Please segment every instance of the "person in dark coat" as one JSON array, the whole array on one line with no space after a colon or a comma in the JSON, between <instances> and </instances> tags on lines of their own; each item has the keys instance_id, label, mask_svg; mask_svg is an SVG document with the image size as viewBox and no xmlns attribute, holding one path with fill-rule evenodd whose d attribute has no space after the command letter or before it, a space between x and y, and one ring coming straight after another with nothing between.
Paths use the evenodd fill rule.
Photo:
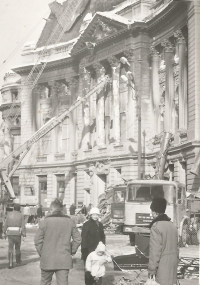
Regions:
<instances>
[{"instance_id":1,"label":"person in dark coat","mask_svg":"<svg viewBox=\"0 0 200 285\"><path fill-rule=\"evenodd\" d=\"M37 218L40 219L41 219L43 215L42 206L41 204L37 210Z\"/></svg>"},{"instance_id":2,"label":"person in dark coat","mask_svg":"<svg viewBox=\"0 0 200 285\"><path fill-rule=\"evenodd\" d=\"M85 205L83 205L81 211L82 214L86 216L87 214L87 210Z\"/></svg>"},{"instance_id":3,"label":"person in dark coat","mask_svg":"<svg viewBox=\"0 0 200 285\"><path fill-rule=\"evenodd\" d=\"M55 272L56 276L56 280L58 285L68 285L68 277L69 271L72 267L72 257L76 252L81 242L81 237L79 232L75 225L74 221L68 216L63 214L63 206L60 200L56 199L51 203L51 214L45 217L45 219L40 222L38 231L35 236L35 246L38 253L40 257L41 277L41 285L51 284L52 277Z\"/></svg>"},{"instance_id":4,"label":"person in dark coat","mask_svg":"<svg viewBox=\"0 0 200 285\"><path fill-rule=\"evenodd\" d=\"M105 245L105 236L104 232L103 225L100 221L99 223L99 218L100 214L99 209L94 207L90 211L90 219L86 222L83 224L82 233L82 237L81 248L82 258L84 261L85 262L88 255L95 250L100 241L104 243Z\"/></svg>"},{"instance_id":5,"label":"person in dark coat","mask_svg":"<svg viewBox=\"0 0 200 285\"><path fill-rule=\"evenodd\" d=\"M20 205L18 204L14 204L14 211L9 213L8 214L6 218L3 231L4 231L4 235L8 235L8 241L9 251L8 249L9 255L9 265L8 269L13 268L13 251L15 245L16 257L16 263L18 267L21 263L21 253L20 249L21 245L21 236L26 236L26 231L24 217L22 213L20 211Z\"/></svg>"},{"instance_id":6,"label":"person in dark coat","mask_svg":"<svg viewBox=\"0 0 200 285\"><path fill-rule=\"evenodd\" d=\"M70 206L70 207L69 211L70 209L70 215L75 215L75 213L76 207L74 203Z\"/></svg>"},{"instance_id":7,"label":"person in dark coat","mask_svg":"<svg viewBox=\"0 0 200 285\"><path fill-rule=\"evenodd\" d=\"M153 220L150 225L150 245L149 260L148 269L149 277L153 278L155 275L155 280L161 285L171 285L176 284L177 278L177 269L179 256L178 241L178 233L177 229L174 224L169 220L171 220L165 213L167 202L164 198L154 198L152 202L150 207L152 212Z\"/></svg>"}]
</instances>

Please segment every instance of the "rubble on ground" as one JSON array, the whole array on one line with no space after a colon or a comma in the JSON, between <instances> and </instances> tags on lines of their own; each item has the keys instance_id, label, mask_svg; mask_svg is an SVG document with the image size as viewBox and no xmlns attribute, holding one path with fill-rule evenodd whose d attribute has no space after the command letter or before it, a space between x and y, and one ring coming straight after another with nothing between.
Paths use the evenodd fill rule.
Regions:
<instances>
[{"instance_id":1,"label":"rubble on ground","mask_svg":"<svg viewBox=\"0 0 200 285\"><path fill-rule=\"evenodd\" d=\"M100 211L101 215L101 222L103 223L104 229L106 233L113 233L120 232L120 226L116 224L113 224L111 220L111 204L113 200L113 191L114 191L112 186L109 186L106 191L98 197L98 207Z\"/></svg>"}]
</instances>

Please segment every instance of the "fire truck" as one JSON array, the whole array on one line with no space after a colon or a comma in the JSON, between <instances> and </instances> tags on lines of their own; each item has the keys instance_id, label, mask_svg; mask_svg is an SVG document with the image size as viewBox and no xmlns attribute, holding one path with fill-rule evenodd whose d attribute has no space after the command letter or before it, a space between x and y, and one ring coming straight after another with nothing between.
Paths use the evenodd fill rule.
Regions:
<instances>
[{"instance_id":1,"label":"fire truck","mask_svg":"<svg viewBox=\"0 0 200 285\"><path fill-rule=\"evenodd\" d=\"M150 205L153 198L160 197L167 199L167 206L166 213L177 227L179 234L179 242L185 247L187 240L187 233L190 221L187 208L186 190L184 185L173 181L157 180L130 180L125 187L124 185L114 187L113 196L113 202L111 205L111 217L113 223L121 225L121 229L124 234L129 234L131 245L134 245L135 241L135 236L136 234L149 236L150 232L149 225L153 219L151 215Z\"/></svg>"}]
</instances>

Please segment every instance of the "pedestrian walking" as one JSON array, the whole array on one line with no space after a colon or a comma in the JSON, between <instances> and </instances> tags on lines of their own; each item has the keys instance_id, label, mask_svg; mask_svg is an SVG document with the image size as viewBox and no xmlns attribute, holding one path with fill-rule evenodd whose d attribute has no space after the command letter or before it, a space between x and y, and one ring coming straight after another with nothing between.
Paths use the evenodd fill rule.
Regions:
<instances>
[{"instance_id":1,"label":"pedestrian walking","mask_svg":"<svg viewBox=\"0 0 200 285\"><path fill-rule=\"evenodd\" d=\"M37 209L37 217L39 223L39 220L43 217L43 213L42 206L41 204Z\"/></svg>"},{"instance_id":2,"label":"pedestrian walking","mask_svg":"<svg viewBox=\"0 0 200 285\"><path fill-rule=\"evenodd\" d=\"M38 231L35 236L35 246L38 253L40 257L41 279L41 285L51 284L52 277L55 272L56 275L57 285L68 285L68 277L69 271L72 267L72 259L71 255L75 254L81 242L81 237L79 232L75 225L74 221L68 216L64 215L62 211L63 207L62 203L57 198L50 204L51 214L45 217L45 219L40 222Z\"/></svg>"},{"instance_id":3,"label":"pedestrian walking","mask_svg":"<svg viewBox=\"0 0 200 285\"><path fill-rule=\"evenodd\" d=\"M87 285L101 285L102 283L102 278L105 274L105 264L112 261L111 257L105 253L105 245L101 242L100 241L95 251L91 252L88 256L86 260L85 267L86 272L85 274L86 278L85 283Z\"/></svg>"},{"instance_id":4,"label":"pedestrian walking","mask_svg":"<svg viewBox=\"0 0 200 285\"><path fill-rule=\"evenodd\" d=\"M81 211L82 214L86 216L87 214L87 209L85 205L83 205Z\"/></svg>"},{"instance_id":5,"label":"pedestrian walking","mask_svg":"<svg viewBox=\"0 0 200 285\"><path fill-rule=\"evenodd\" d=\"M76 207L74 203L72 203L72 206L71 204L69 211L70 209L70 215L75 215L75 213Z\"/></svg>"},{"instance_id":6,"label":"pedestrian walking","mask_svg":"<svg viewBox=\"0 0 200 285\"><path fill-rule=\"evenodd\" d=\"M63 207L63 214L66 215L67 215L67 211L66 204L64 204Z\"/></svg>"},{"instance_id":7,"label":"pedestrian walking","mask_svg":"<svg viewBox=\"0 0 200 285\"><path fill-rule=\"evenodd\" d=\"M8 213L4 224L4 229L3 229L5 237L7 234L8 238L8 245L9 249L8 250L9 266L8 269L13 268L13 251L15 245L16 257L16 264L18 267L21 263L21 253L20 249L21 245L21 236L25 237L26 235L25 222L23 214L20 211L20 207L19 203L14 205L14 209L13 211Z\"/></svg>"},{"instance_id":8,"label":"pedestrian walking","mask_svg":"<svg viewBox=\"0 0 200 285\"><path fill-rule=\"evenodd\" d=\"M103 224L100 222L99 221L100 213L98 208L93 207L90 211L90 219L86 222L83 224L82 233L81 251L83 260L86 261L88 254L95 250L100 241L104 243L105 245L105 236L103 228Z\"/></svg>"},{"instance_id":9,"label":"pedestrian walking","mask_svg":"<svg viewBox=\"0 0 200 285\"><path fill-rule=\"evenodd\" d=\"M26 204L25 208L24 206L24 211L23 211L25 222L25 226L28 222L29 218L31 215L31 213L30 208L28 204Z\"/></svg>"},{"instance_id":10,"label":"pedestrian walking","mask_svg":"<svg viewBox=\"0 0 200 285\"><path fill-rule=\"evenodd\" d=\"M178 245L178 233L177 229L170 219L165 213L167 202L164 198L154 198L152 202L150 207L152 212L153 220L150 225L150 248L148 269L149 277L156 280L160 285L171 285L176 284L177 280L177 270L179 254Z\"/></svg>"}]
</instances>

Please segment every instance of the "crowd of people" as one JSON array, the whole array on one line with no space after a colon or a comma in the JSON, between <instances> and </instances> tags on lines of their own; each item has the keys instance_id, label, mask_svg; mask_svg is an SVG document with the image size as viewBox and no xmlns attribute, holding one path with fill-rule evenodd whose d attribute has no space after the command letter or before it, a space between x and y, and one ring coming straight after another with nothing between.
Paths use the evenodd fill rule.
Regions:
<instances>
[{"instance_id":1,"label":"crowd of people","mask_svg":"<svg viewBox=\"0 0 200 285\"><path fill-rule=\"evenodd\" d=\"M58 285L67 285L69 272L72 267L72 256L76 254L78 248L81 246L81 256L85 270L85 285L102 285L102 278L105 274L105 264L112 261L112 257L108 253L106 249L106 237L104 231L103 225L100 220L100 213L98 208L89 205L89 212L86 207L82 207L83 213L88 218L83 224L81 233L77 228L75 222L72 217L76 212L76 207L73 203L69 208L70 216L66 215L65 208L59 199L54 199L50 206L50 210L46 216L42 219L41 208L37 213L41 217L34 241L36 249L40 257L41 279L41 285L47 285L51 284L52 277L55 273ZM164 198L154 198L150 207L152 213L153 219L150 225L150 245L148 270L149 276L149 280L154 280L161 285L171 285L176 284L178 260L179 256L178 247L178 233L176 228L165 213L167 203ZM16 257L16 264L18 267L21 263L21 251L20 253L21 238L26 236L26 229L25 224L27 219L20 211L20 204L14 204L14 211L9 213L6 218L3 228L3 234L8 236L9 258L9 264L8 268L13 268L13 251L15 245Z\"/></svg>"}]
</instances>

